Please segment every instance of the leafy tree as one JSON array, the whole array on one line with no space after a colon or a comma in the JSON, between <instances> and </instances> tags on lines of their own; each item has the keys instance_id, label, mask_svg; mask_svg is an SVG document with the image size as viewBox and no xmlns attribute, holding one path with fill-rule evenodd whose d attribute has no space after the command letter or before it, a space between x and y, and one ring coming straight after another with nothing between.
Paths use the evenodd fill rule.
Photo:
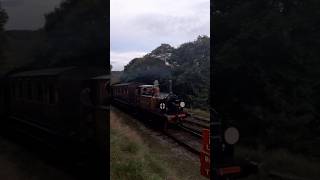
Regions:
<instances>
[{"instance_id":1,"label":"leafy tree","mask_svg":"<svg viewBox=\"0 0 320 180\"><path fill-rule=\"evenodd\" d=\"M1 6L1 1L0 4L0 59L3 59L3 49L5 41L4 26L8 19L8 17L5 11ZM0 63L2 63L1 60Z\"/></svg>"},{"instance_id":2,"label":"leafy tree","mask_svg":"<svg viewBox=\"0 0 320 180\"><path fill-rule=\"evenodd\" d=\"M136 58L129 62L129 64L125 66L124 72L122 76L122 81L138 81L146 83L152 83L155 79L159 80L161 89L164 91L168 91L168 80L173 79L173 87L174 93L179 94L187 100L188 104L192 104L196 107L205 109L207 108L210 79L209 77L210 71L209 54L210 56L210 38L206 36L199 36L195 41L183 44L176 49L167 44L163 44L142 58Z\"/></svg>"},{"instance_id":3,"label":"leafy tree","mask_svg":"<svg viewBox=\"0 0 320 180\"><path fill-rule=\"evenodd\" d=\"M318 48L320 44L319 33L319 12L320 2L315 0L300 1L296 0L291 1L281 0L247 0L243 1L215 1L215 6L213 12L213 29L215 47L214 52L215 59L213 67L214 71L213 77L214 87L213 101L216 109L227 118L236 120L242 131L242 135L250 137L257 137L266 144L272 146L292 147L293 143L305 140L319 133L319 78L319 53Z\"/></svg>"},{"instance_id":4,"label":"leafy tree","mask_svg":"<svg viewBox=\"0 0 320 180\"><path fill-rule=\"evenodd\" d=\"M44 51L38 54L38 59L37 64L41 66L64 66L68 65L89 66L106 66L106 70L110 70L109 64L106 58L108 54L107 43L108 43L107 24L107 20L106 1L96 0L66 0L61 3L61 5L52 12L45 16L46 20L44 28L46 32L47 40L47 45Z\"/></svg>"}]
</instances>

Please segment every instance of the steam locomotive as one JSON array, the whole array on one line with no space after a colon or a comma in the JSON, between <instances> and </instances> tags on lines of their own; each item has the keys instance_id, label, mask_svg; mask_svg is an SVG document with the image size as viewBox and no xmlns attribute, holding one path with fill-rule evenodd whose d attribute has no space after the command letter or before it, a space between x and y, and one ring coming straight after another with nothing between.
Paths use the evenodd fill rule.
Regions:
<instances>
[{"instance_id":1,"label":"steam locomotive","mask_svg":"<svg viewBox=\"0 0 320 180\"><path fill-rule=\"evenodd\" d=\"M136 111L142 112L145 114L156 116L163 121L165 126L169 124L177 124L183 121L187 117L187 113L184 111L185 103L182 99L173 93L172 92L168 93L160 92L159 86L156 81L154 85L147 85L140 83L133 82L131 83L127 83L115 84L111 85L111 94L113 102L117 104L124 105Z\"/></svg>"}]
</instances>

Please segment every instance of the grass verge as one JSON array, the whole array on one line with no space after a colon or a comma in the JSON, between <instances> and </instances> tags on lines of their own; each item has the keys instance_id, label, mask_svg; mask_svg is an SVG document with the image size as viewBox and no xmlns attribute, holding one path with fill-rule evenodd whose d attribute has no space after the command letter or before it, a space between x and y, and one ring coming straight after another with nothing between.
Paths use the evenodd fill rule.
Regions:
<instances>
[{"instance_id":1,"label":"grass verge","mask_svg":"<svg viewBox=\"0 0 320 180\"><path fill-rule=\"evenodd\" d=\"M151 180L170 179L174 180L176 179L172 174L168 168L166 168L165 163L156 155L149 152L149 147L144 145L143 141L139 135L129 127L120 123L112 113L111 116L111 143L110 141L111 149L111 179L118 180Z\"/></svg>"}]
</instances>

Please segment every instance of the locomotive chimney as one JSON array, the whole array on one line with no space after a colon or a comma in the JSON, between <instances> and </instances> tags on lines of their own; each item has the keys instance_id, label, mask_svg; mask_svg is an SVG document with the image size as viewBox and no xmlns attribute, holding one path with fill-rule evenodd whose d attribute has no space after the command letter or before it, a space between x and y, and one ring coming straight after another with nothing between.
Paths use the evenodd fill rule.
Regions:
<instances>
[{"instance_id":1,"label":"locomotive chimney","mask_svg":"<svg viewBox=\"0 0 320 180\"><path fill-rule=\"evenodd\" d=\"M169 80L169 90L170 94L174 93L172 91L172 80Z\"/></svg>"}]
</instances>

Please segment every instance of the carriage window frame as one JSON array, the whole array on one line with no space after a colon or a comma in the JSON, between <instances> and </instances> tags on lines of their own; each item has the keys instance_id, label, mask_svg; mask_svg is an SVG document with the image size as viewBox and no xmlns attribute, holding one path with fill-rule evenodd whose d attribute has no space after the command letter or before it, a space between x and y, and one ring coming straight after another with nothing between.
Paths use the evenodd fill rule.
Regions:
<instances>
[{"instance_id":1,"label":"carriage window frame","mask_svg":"<svg viewBox=\"0 0 320 180\"><path fill-rule=\"evenodd\" d=\"M22 99L25 100L27 99L27 93L26 89L27 83L25 78L22 82Z\"/></svg>"},{"instance_id":2,"label":"carriage window frame","mask_svg":"<svg viewBox=\"0 0 320 180\"><path fill-rule=\"evenodd\" d=\"M56 91L57 91L55 86L53 84L49 84L48 87L48 103L49 105L53 105L57 104L58 100L58 96Z\"/></svg>"},{"instance_id":3,"label":"carriage window frame","mask_svg":"<svg viewBox=\"0 0 320 180\"><path fill-rule=\"evenodd\" d=\"M36 88L36 100L41 103L45 102L44 101L44 89L42 81L40 79L35 82L37 82L36 85L35 90Z\"/></svg>"},{"instance_id":4,"label":"carriage window frame","mask_svg":"<svg viewBox=\"0 0 320 180\"><path fill-rule=\"evenodd\" d=\"M32 80L30 79L26 79L26 98L28 101L32 101L33 100L32 91Z\"/></svg>"},{"instance_id":5,"label":"carriage window frame","mask_svg":"<svg viewBox=\"0 0 320 180\"><path fill-rule=\"evenodd\" d=\"M141 96L151 96L152 98L153 95L153 91L152 93L153 89L152 91L153 88L143 87L141 92Z\"/></svg>"},{"instance_id":6,"label":"carriage window frame","mask_svg":"<svg viewBox=\"0 0 320 180\"><path fill-rule=\"evenodd\" d=\"M18 98L19 100L23 99L23 80L22 79L18 79Z\"/></svg>"},{"instance_id":7,"label":"carriage window frame","mask_svg":"<svg viewBox=\"0 0 320 180\"><path fill-rule=\"evenodd\" d=\"M16 99L16 94L15 81L13 81L10 88L11 90L11 95L12 99Z\"/></svg>"}]
</instances>

